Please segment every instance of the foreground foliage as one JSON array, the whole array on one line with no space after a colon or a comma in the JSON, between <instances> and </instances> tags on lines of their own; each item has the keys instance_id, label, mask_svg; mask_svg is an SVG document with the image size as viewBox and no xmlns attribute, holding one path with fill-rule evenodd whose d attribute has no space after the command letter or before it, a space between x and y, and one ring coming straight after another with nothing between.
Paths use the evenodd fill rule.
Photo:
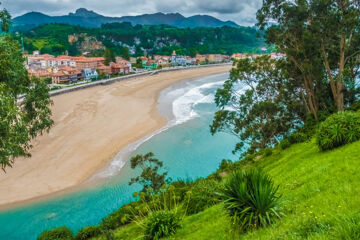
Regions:
<instances>
[{"instance_id":1,"label":"foreground foliage","mask_svg":"<svg viewBox=\"0 0 360 240\"><path fill-rule=\"evenodd\" d=\"M21 51L21 47L16 40L7 34L0 36L0 131L1 135L0 148L0 167L5 171L7 167L12 167L14 163L14 159L18 157L26 157L30 156L29 151L31 147L30 141L43 132L48 130L53 124L51 117L51 111L49 107L52 103L48 92L49 90L46 83L37 79L30 79L26 70L23 64L25 60ZM0 10L0 26L2 30L6 32L10 20L10 16L6 10Z\"/></svg>"},{"instance_id":2,"label":"foreground foliage","mask_svg":"<svg viewBox=\"0 0 360 240\"><path fill-rule=\"evenodd\" d=\"M164 210L159 210L161 211L157 211L150 213L145 223L145 238L148 239L153 240L157 240L164 237L168 237L173 235L176 233L177 229L181 227L181 218L177 212L173 210L174 211Z\"/></svg>"},{"instance_id":3,"label":"foreground foliage","mask_svg":"<svg viewBox=\"0 0 360 240\"><path fill-rule=\"evenodd\" d=\"M280 197L277 193L278 189L274 184L270 176L258 170L251 170L249 171L235 171L226 182L224 188L220 194L225 208L230 216L235 227L243 231L254 229L272 224L276 218L280 218L282 214L280 207Z\"/></svg>"},{"instance_id":4,"label":"foreground foliage","mask_svg":"<svg viewBox=\"0 0 360 240\"><path fill-rule=\"evenodd\" d=\"M303 143L293 145L283 151L279 148L273 150L273 155L254 161L233 163L235 170L261 168L270 175L275 183L281 183L278 193L282 195L285 216L268 227L255 229L240 235L232 231L232 223L221 203L194 215L188 216L183 219L182 226L175 235L167 239L190 240L194 239L213 240L222 239L227 240L250 239L357 239L359 231L359 218L357 213L360 212L360 199L355 197L358 193L358 187L360 183L360 176L356 173L360 166L358 157L360 153L360 141L332 150L324 152L320 152L314 139ZM133 223L114 231L115 239L135 239L142 234L142 228ZM228 166L226 171L231 171L232 166Z\"/></svg>"},{"instance_id":5,"label":"foreground foliage","mask_svg":"<svg viewBox=\"0 0 360 240\"><path fill-rule=\"evenodd\" d=\"M356 141L360 139L360 112L355 112L347 111L345 112L340 112L336 114L331 115L330 117L320 124L320 127L317 136L317 143L319 147L322 151L329 150L352 142Z\"/></svg>"},{"instance_id":6,"label":"foreground foliage","mask_svg":"<svg viewBox=\"0 0 360 240\"><path fill-rule=\"evenodd\" d=\"M73 235L71 231L71 230L64 226L63 227L55 228L51 230L45 231L36 239L38 240L71 240L73 239Z\"/></svg>"}]
</instances>

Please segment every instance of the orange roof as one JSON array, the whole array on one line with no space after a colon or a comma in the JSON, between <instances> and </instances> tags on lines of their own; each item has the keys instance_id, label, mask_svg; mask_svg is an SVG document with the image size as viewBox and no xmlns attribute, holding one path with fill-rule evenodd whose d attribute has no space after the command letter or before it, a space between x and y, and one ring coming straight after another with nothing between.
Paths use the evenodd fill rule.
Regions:
<instances>
[{"instance_id":1,"label":"orange roof","mask_svg":"<svg viewBox=\"0 0 360 240\"><path fill-rule=\"evenodd\" d=\"M68 75L62 72L63 71L58 71L58 72L53 74L52 76L56 76L54 77L58 76L61 77L59 76L63 76Z\"/></svg>"},{"instance_id":2,"label":"orange roof","mask_svg":"<svg viewBox=\"0 0 360 240\"><path fill-rule=\"evenodd\" d=\"M122 64L118 64L111 62L110 65L112 68L128 68L128 66Z\"/></svg>"},{"instance_id":3,"label":"orange roof","mask_svg":"<svg viewBox=\"0 0 360 240\"><path fill-rule=\"evenodd\" d=\"M129 64L130 62L126 60L122 60L118 62L121 64Z\"/></svg>"},{"instance_id":4,"label":"orange roof","mask_svg":"<svg viewBox=\"0 0 360 240\"><path fill-rule=\"evenodd\" d=\"M111 68L110 66L108 66L102 65L97 68L100 70L107 70Z\"/></svg>"},{"instance_id":5,"label":"orange roof","mask_svg":"<svg viewBox=\"0 0 360 240\"><path fill-rule=\"evenodd\" d=\"M106 60L102 57L90 57L92 58L84 57L77 57L74 59L78 62L91 62L100 61L104 61Z\"/></svg>"},{"instance_id":6,"label":"orange roof","mask_svg":"<svg viewBox=\"0 0 360 240\"><path fill-rule=\"evenodd\" d=\"M62 66L60 70L67 71L74 71L79 70L73 67L68 66L64 66L63 68Z\"/></svg>"},{"instance_id":7,"label":"orange roof","mask_svg":"<svg viewBox=\"0 0 360 240\"><path fill-rule=\"evenodd\" d=\"M49 54L44 54L42 55L38 55L45 58L54 58L54 56Z\"/></svg>"}]
</instances>

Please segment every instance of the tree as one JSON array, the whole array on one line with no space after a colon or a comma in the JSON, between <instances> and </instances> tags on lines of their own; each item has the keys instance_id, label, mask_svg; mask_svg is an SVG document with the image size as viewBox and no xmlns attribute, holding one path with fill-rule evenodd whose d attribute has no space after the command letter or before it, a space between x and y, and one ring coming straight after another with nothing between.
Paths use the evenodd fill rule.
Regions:
<instances>
[{"instance_id":1,"label":"tree","mask_svg":"<svg viewBox=\"0 0 360 240\"><path fill-rule=\"evenodd\" d=\"M299 0L295 1L287 0L264 0L262 8L257 13L258 24L262 29L266 29L266 39L269 44L275 44L278 51L285 53L288 58L301 73L306 91L307 103L310 110L316 119L318 118L319 103L323 100L318 98L324 88L322 87L325 80L330 87L334 101L338 111L344 110L344 92L354 93L344 86L350 87L348 83L353 87L354 80L358 74L357 69L359 65L358 57L360 46L359 42L360 26L360 18L359 1L341 0ZM271 21L275 21L278 23L268 28Z\"/></svg>"},{"instance_id":2,"label":"tree","mask_svg":"<svg viewBox=\"0 0 360 240\"><path fill-rule=\"evenodd\" d=\"M127 60L131 59L130 58L129 48L125 47L124 47L122 51L122 57Z\"/></svg>"},{"instance_id":3,"label":"tree","mask_svg":"<svg viewBox=\"0 0 360 240\"><path fill-rule=\"evenodd\" d=\"M10 36L7 35L0 37L0 133L1 137L0 142L0 166L5 171L7 167L12 167L14 163L15 158L23 156L30 157L29 149L31 148L30 141L38 135L49 129L53 124L51 117L51 111L49 107L52 102L49 95L47 84L43 81L34 78L30 79L24 66L24 60L19 43ZM8 22L10 18L6 10L1 10L0 14L2 29L7 30Z\"/></svg>"},{"instance_id":4,"label":"tree","mask_svg":"<svg viewBox=\"0 0 360 240\"><path fill-rule=\"evenodd\" d=\"M11 16L7 10L5 9L1 10L0 11L0 26L1 31L6 32L10 31L9 30L9 28ZM1 1L0 4L1 6Z\"/></svg>"},{"instance_id":5,"label":"tree","mask_svg":"<svg viewBox=\"0 0 360 240\"><path fill-rule=\"evenodd\" d=\"M77 56L79 53L79 51L76 45L77 44L71 43L73 44L69 44L67 49L69 57L70 56Z\"/></svg>"},{"instance_id":6,"label":"tree","mask_svg":"<svg viewBox=\"0 0 360 240\"><path fill-rule=\"evenodd\" d=\"M136 61L136 68L143 68L142 61L140 58L137 58Z\"/></svg>"},{"instance_id":7,"label":"tree","mask_svg":"<svg viewBox=\"0 0 360 240\"><path fill-rule=\"evenodd\" d=\"M302 104L301 94L299 90L298 82L288 77L287 72L287 64L286 60L273 60L268 56L263 56L253 60L249 59L238 60L236 67L231 70L230 79L225 82L223 88L218 90L215 97L215 101L220 110L216 112L213 122L210 128L212 134L222 131L227 132L239 137L240 141L236 146L234 152L241 151L245 144L249 145L248 152L252 153L258 150L275 145L305 118L305 110Z\"/></svg>"},{"instance_id":8,"label":"tree","mask_svg":"<svg viewBox=\"0 0 360 240\"><path fill-rule=\"evenodd\" d=\"M104 55L105 61L105 65L107 65L107 67L110 63L111 62L115 62L115 57L114 53L112 49L106 48Z\"/></svg>"},{"instance_id":9,"label":"tree","mask_svg":"<svg viewBox=\"0 0 360 240\"><path fill-rule=\"evenodd\" d=\"M139 183L143 185L142 192L147 192L150 188L155 193L159 193L160 189L164 184L168 183L168 179L166 179L167 172L161 173L157 173L163 165L162 162L155 158L153 153L150 152L144 155L139 155L141 154L135 156L130 159L131 163L131 168L134 169L139 168L143 170L140 175L130 180L129 185L131 185L135 183Z\"/></svg>"},{"instance_id":10,"label":"tree","mask_svg":"<svg viewBox=\"0 0 360 240\"><path fill-rule=\"evenodd\" d=\"M352 86L355 81L358 69L360 63L359 59L360 51L360 2L357 0L330 0L326 1L311 1L310 7L312 15L308 20L313 32L320 44L321 54L330 86L338 111L344 111L344 93Z\"/></svg>"}]
</instances>

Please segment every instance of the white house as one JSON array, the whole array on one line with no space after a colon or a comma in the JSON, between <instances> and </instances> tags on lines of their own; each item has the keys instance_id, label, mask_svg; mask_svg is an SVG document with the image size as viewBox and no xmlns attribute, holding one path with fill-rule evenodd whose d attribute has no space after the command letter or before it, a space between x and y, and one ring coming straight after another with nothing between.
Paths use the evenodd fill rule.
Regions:
<instances>
[{"instance_id":1,"label":"white house","mask_svg":"<svg viewBox=\"0 0 360 240\"><path fill-rule=\"evenodd\" d=\"M94 79L98 77L98 75L97 71L89 68L87 68L83 70L82 73L82 74L84 78L85 79L89 80L90 79Z\"/></svg>"}]
</instances>

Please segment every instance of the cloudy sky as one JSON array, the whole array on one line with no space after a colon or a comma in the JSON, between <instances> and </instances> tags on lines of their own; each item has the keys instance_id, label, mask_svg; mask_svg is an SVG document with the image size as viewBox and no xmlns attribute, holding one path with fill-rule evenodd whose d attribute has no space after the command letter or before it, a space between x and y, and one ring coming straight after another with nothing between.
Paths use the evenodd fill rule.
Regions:
<instances>
[{"instance_id":1,"label":"cloudy sky","mask_svg":"<svg viewBox=\"0 0 360 240\"><path fill-rule=\"evenodd\" d=\"M247 26L255 24L255 14L257 10L261 6L262 0L0 0L2 4L1 8L6 8L14 17L30 11L36 11L45 13L49 15L64 15L74 11L78 8L83 7L106 16L113 16L136 15L145 13L166 12L164 13L178 12L186 16L198 14L208 14L223 20L231 20L236 22L241 25Z\"/></svg>"}]
</instances>

